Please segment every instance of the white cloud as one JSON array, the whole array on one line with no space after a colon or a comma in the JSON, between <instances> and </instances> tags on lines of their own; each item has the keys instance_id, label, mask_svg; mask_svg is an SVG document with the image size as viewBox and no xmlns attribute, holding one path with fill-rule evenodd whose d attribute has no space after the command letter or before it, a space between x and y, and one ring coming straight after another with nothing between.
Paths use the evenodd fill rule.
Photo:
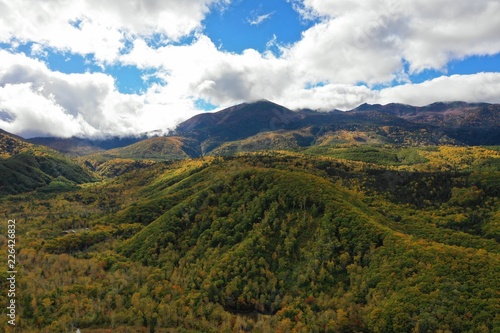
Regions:
<instances>
[{"instance_id":1,"label":"white cloud","mask_svg":"<svg viewBox=\"0 0 500 333\"><path fill-rule=\"evenodd\" d=\"M36 1L24 0L14 1L0 0L0 42L11 43L18 41L25 42L35 42L48 48L85 55L93 54L100 63L109 63L114 61L125 46L125 40L138 35L147 37L160 34L168 40L177 40L181 37L189 34L201 26L201 23L211 6L227 4L230 0L194 0L188 1L166 0L133 0L124 2L111 0L86 0Z\"/></svg>"},{"instance_id":2,"label":"white cloud","mask_svg":"<svg viewBox=\"0 0 500 333\"><path fill-rule=\"evenodd\" d=\"M251 25L259 25L266 20L270 19L274 13L275 12L271 12L269 13L268 13L260 15L254 15L250 18L247 19L247 22Z\"/></svg>"},{"instance_id":3,"label":"white cloud","mask_svg":"<svg viewBox=\"0 0 500 333\"><path fill-rule=\"evenodd\" d=\"M42 95L35 90L30 83L25 83L16 85L8 84L0 87L0 109L10 115L13 120L9 121L0 120L0 128L25 136L44 135L51 135L64 137L68 137L77 134L86 127L80 117L76 118L68 114L53 100ZM36 104L36 108L32 107Z\"/></svg>"},{"instance_id":4,"label":"white cloud","mask_svg":"<svg viewBox=\"0 0 500 333\"><path fill-rule=\"evenodd\" d=\"M398 103L420 106L428 105L435 102L462 101L472 103L479 102L500 103L500 73L476 73L478 74L444 76L417 84L410 83L386 88L379 90L373 90L365 86L357 86L342 84L330 84L297 91L289 91L276 101L293 109L308 108L326 111L334 109L347 110L353 109L363 103L381 104Z\"/></svg>"},{"instance_id":5,"label":"white cloud","mask_svg":"<svg viewBox=\"0 0 500 333\"><path fill-rule=\"evenodd\" d=\"M44 63L21 54L13 54L6 51L0 51L0 110L12 119L0 122L0 128L25 136L39 136L53 135L66 137L71 136L133 135L148 131L159 130L166 132L179 122L192 116L199 112L194 107L193 100L187 98L183 99L165 100L152 88L144 95L122 94L116 90L114 79L108 75L100 73L66 74L49 70Z\"/></svg>"},{"instance_id":6,"label":"white cloud","mask_svg":"<svg viewBox=\"0 0 500 333\"><path fill-rule=\"evenodd\" d=\"M349 110L354 108L370 99L375 98L377 94L365 86L357 86L342 84L328 84L323 86L314 87L307 89L303 88L299 90L288 91L275 102L281 103L292 109L300 109L307 108L322 111L329 111L334 109L345 110Z\"/></svg>"},{"instance_id":7,"label":"white cloud","mask_svg":"<svg viewBox=\"0 0 500 333\"><path fill-rule=\"evenodd\" d=\"M392 18L385 21L380 21L371 31L372 36L367 36L359 27L356 21L364 19L360 16L350 16L327 21L317 24L303 33L303 38L289 49L285 54L288 59L296 65L297 70L301 72L301 76L307 76L310 81L328 81L338 83L347 83L354 84L358 82L376 83L390 81L395 78L395 74L402 69L402 63L400 55L394 51L398 43L389 32L400 23Z\"/></svg>"},{"instance_id":8,"label":"white cloud","mask_svg":"<svg viewBox=\"0 0 500 333\"><path fill-rule=\"evenodd\" d=\"M335 82L351 83L356 82L376 83L389 82L395 74L403 69L403 58L409 63L410 74L427 69L443 69L450 60L463 58L473 55L492 55L500 52L500 39L497 34L500 29L500 2L496 0L479 0L475 1L461 0L367 0L363 1L349 0L345 1L303 0L298 10L307 18L318 17L322 21L305 32L302 39L291 48L290 55L296 63L303 64L303 71L314 77Z\"/></svg>"},{"instance_id":9,"label":"white cloud","mask_svg":"<svg viewBox=\"0 0 500 333\"><path fill-rule=\"evenodd\" d=\"M392 87L381 90L377 95L372 96L368 101L374 103L378 103L385 104L393 102L403 103L418 106L428 105L434 102L447 101L481 102L500 103L500 96L498 93L500 90L500 73L479 73L470 75L460 75L444 76L418 84L409 84Z\"/></svg>"},{"instance_id":10,"label":"white cloud","mask_svg":"<svg viewBox=\"0 0 500 333\"><path fill-rule=\"evenodd\" d=\"M155 49L151 48L143 41L137 39L130 53L122 56L120 60L125 64L133 65L143 68L157 68L160 76L167 84L162 87L154 87L161 90L165 98L181 99L191 97L204 99L218 105L228 105L238 102L265 98L272 99L282 94L284 90L300 83L291 65L287 60L278 58L269 52L263 54L251 49L247 49L240 54L236 54L219 50L207 36L198 35L196 40L190 45L177 46L169 45Z\"/></svg>"}]
</instances>

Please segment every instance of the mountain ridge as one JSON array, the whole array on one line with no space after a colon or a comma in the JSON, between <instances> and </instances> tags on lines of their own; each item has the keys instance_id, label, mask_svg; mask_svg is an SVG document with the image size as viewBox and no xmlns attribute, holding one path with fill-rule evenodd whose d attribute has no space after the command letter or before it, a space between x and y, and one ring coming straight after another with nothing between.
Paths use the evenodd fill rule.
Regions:
<instances>
[{"instance_id":1,"label":"mountain ridge","mask_svg":"<svg viewBox=\"0 0 500 333\"><path fill-rule=\"evenodd\" d=\"M315 112L307 109L294 111L268 101L260 101L255 103L241 104L235 107L222 110L216 122L204 122L204 116L196 116L180 124L175 131L175 135L193 137L200 141L200 145L206 145L202 151L206 154L232 141L246 140L260 133L279 131L293 131L312 127L315 133L325 132L348 131L373 132L386 137L386 143L400 145L436 145L446 143L465 145L500 144L500 136L496 134L495 129L500 126L500 106L486 103L440 102L421 107L393 103L385 105L376 105L364 104L350 111ZM484 136L477 135L482 132L486 132ZM196 128L190 125L196 122Z\"/></svg>"},{"instance_id":2,"label":"mountain ridge","mask_svg":"<svg viewBox=\"0 0 500 333\"><path fill-rule=\"evenodd\" d=\"M484 103L448 102L438 102L423 106L415 106L395 103L383 104L363 104L349 111L332 110L327 112L322 112L305 109L293 111L285 107L267 100L262 100L255 102L238 104L219 111L199 114L181 123L165 137L178 137L190 142L188 151L164 151L164 159L171 159L173 155L194 157L217 153L223 147L245 139L247 146L254 146L251 151L271 149L276 146L268 140L261 140L265 133L284 131L310 131L314 138L299 146L313 145L325 133L357 132L364 136L379 136L381 143L397 145L438 145L443 144L466 145L491 145L500 144L500 105ZM103 153L111 149L119 149L151 139L143 136L139 137L112 138L102 140L80 139L35 138L26 141L48 145L47 146L73 156L81 156L98 153ZM252 138L258 140L260 144L251 144ZM149 154L134 155L139 158ZM298 147L293 142L289 147ZM127 152L123 154L134 158ZM154 158L162 158L158 154ZM241 146L238 150L245 151ZM362 144L361 140L355 144Z\"/></svg>"}]
</instances>

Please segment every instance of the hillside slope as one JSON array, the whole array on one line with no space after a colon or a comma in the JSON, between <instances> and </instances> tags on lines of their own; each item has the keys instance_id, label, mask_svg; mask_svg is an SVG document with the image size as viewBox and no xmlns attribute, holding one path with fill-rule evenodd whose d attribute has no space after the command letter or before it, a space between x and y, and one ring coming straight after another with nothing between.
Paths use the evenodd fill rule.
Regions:
<instances>
[{"instance_id":1,"label":"hillside slope","mask_svg":"<svg viewBox=\"0 0 500 333\"><path fill-rule=\"evenodd\" d=\"M183 137L169 136L167 137L157 137L149 138L125 147L112 149L89 155L83 156L78 159L81 163L102 176L112 178L136 169L144 168L156 162L168 160L176 160L197 157L201 155L199 144L196 140Z\"/></svg>"},{"instance_id":2,"label":"hillside slope","mask_svg":"<svg viewBox=\"0 0 500 333\"><path fill-rule=\"evenodd\" d=\"M57 192L73 188L77 184L93 181L94 177L82 167L57 152L42 146L34 145L16 136L1 130L0 135L0 195L21 193L36 190Z\"/></svg>"},{"instance_id":3,"label":"hillside slope","mask_svg":"<svg viewBox=\"0 0 500 333\"><path fill-rule=\"evenodd\" d=\"M34 146L22 138L15 135L7 132L0 129L0 158L8 158Z\"/></svg>"},{"instance_id":4,"label":"hillside slope","mask_svg":"<svg viewBox=\"0 0 500 333\"><path fill-rule=\"evenodd\" d=\"M156 137L144 140L134 144L121 148L117 148L98 154L103 157L116 158L151 159L167 160L168 159L183 159L191 157L196 157L200 156L200 152L196 142L194 139L179 137L169 136L167 137Z\"/></svg>"}]
</instances>

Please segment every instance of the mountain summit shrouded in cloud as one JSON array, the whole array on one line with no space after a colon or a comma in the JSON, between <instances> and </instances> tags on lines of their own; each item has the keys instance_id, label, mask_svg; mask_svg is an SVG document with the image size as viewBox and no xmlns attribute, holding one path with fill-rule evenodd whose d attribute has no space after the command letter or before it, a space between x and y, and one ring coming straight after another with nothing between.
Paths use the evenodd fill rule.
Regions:
<instances>
[{"instance_id":1,"label":"mountain summit shrouded in cloud","mask_svg":"<svg viewBox=\"0 0 500 333\"><path fill-rule=\"evenodd\" d=\"M246 2L226 0L166 1L130 1L126 4L112 1L79 0L62 4L44 1L0 1L0 128L24 136L96 137L110 135L125 136L161 129L167 131L182 121L206 110L219 109L242 102L268 98L291 109L308 108L320 110L351 109L363 103L400 103L426 105L437 101L500 102L500 20L500 3L494 0L460 1L442 0L393 1L325 1L303 0Z\"/></svg>"}]
</instances>

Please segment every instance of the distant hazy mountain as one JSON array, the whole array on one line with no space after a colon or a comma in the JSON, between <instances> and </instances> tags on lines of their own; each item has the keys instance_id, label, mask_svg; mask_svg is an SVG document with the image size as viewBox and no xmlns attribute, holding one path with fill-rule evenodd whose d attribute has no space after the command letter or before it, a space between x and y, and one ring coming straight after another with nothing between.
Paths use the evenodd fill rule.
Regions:
<instances>
[{"instance_id":1,"label":"distant hazy mountain","mask_svg":"<svg viewBox=\"0 0 500 333\"><path fill-rule=\"evenodd\" d=\"M147 136L142 136L138 137L114 137L103 139L95 139L75 138L39 137L26 140L35 144L47 146L63 153L74 156L81 156L116 148L128 146L137 142L147 139Z\"/></svg>"},{"instance_id":2,"label":"distant hazy mountain","mask_svg":"<svg viewBox=\"0 0 500 333\"><path fill-rule=\"evenodd\" d=\"M415 107L398 104L389 104L384 106L378 105L363 105L354 110L355 112L375 110L381 112L394 115L412 123L426 125L438 130L458 143L468 145L495 145L500 144L500 105L493 104L456 102L444 103L441 102L422 107Z\"/></svg>"},{"instance_id":3,"label":"distant hazy mountain","mask_svg":"<svg viewBox=\"0 0 500 333\"><path fill-rule=\"evenodd\" d=\"M173 136L166 137L156 137L144 140L125 147L108 150L97 154L99 156L114 158L123 158L156 159L180 159L200 156L199 146L196 140L190 138Z\"/></svg>"}]
</instances>

